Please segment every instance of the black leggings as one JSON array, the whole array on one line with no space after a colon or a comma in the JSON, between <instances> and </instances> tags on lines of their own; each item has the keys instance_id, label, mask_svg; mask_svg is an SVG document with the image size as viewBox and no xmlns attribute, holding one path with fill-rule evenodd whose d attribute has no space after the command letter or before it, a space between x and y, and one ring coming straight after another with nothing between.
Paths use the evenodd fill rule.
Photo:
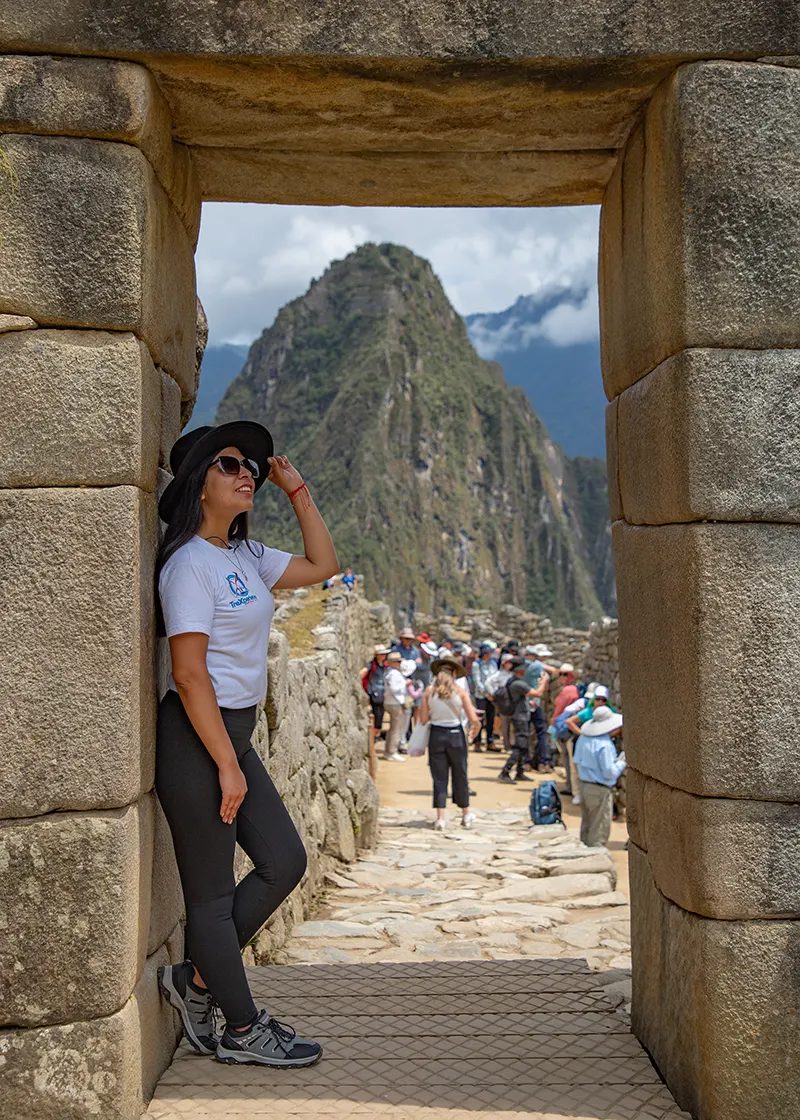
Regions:
<instances>
[{"instance_id":1,"label":"black leggings","mask_svg":"<svg viewBox=\"0 0 800 1120\"><path fill-rule=\"evenodd\" d=\"M380 732L382 727L384 715L384 701L382 700L378 701L370 698L370 704L372 709L373 719L373 724L376 734Z\"/></svg>"},{"instance_id":2,"label":"black leggings","mask_svg":"<svg viewBox=\"0 0 800 1120\"><path fill-rule=\"evenodd\" d=\"M220 710L248 785L247 793L232 824L226 826L220 815L221 793L217 766L194 729L176 692L169 690L160 704L157 729L156 789L171 830L185 900L187 957L193 962L232 1028L246 1026L256 1015L240 952L303 877L307 860L302 841L266 769L250 743L257 708ZM237 841L252 861L255 868L236 886L233 865Z\"/></svg>"},{"instance_id":3,"label":"black leggings","mask_svg":"<svg viewBox=\"0 0 800 1120\"><path fill-rule=\"evenodd\" d=\"M446 808L449 773L452 769L452 790L454 803L461 808L467 808L470 802L467 769L468 756L466 739L462 727L445 727L431 724L428 751L430 768L433 779L433 808Z\"/></svg>"}]
</instances>

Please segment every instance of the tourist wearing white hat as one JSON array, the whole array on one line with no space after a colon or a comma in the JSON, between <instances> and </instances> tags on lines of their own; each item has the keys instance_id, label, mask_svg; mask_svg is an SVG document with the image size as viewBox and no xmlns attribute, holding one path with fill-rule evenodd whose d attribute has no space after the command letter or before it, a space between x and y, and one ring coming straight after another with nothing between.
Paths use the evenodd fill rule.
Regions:
<instances>
[{"instance_id":1,"label":"tourist wearing white hat","mask_svg":"<svg viewBox=\"0 0 800 1120\"><path fill-rule=\"evenodd\" d=\"M398 749L407 723L407 710L406 699L407 695L406 678L401 671L402 657L398 651L392 650L385 659L387 667L384 679L385 709L390 721L389 731L385 746L384 759L388 761L406 761Z\"/></svg>"},{"instance_id":2,"label":"tourist wearing white hat","mask_svg":"<svg viewBox=\"0 0 800 1120\"><path fill-rule=\"evenodd\" d=\"M581 823L580 840L589 847L606 846L610 835L613 809L613 789L626 767L626 760L624 752L618 755L612 738L619 733L623 724L623 717L605 705L595 707L591 719L583 725L574 753L574 761L580 782L581 808Z\"/></svg>"},{"instance_id":3,"label":"tourist wearing white hat","mask_svg":"<svg viewBox=\"0 0 800 1120\"><path fill-rule=\"evenodd\" d=\"M592 682L587 687L585 694L567 705L558 720L554 720L554 727L557 731L562 723L569 732L572 738L560 743L565 755L566 785L562 792L572 795L572 803L579 806L581 799L573 760L575 743L582 730L583 725L591 718L595 707L603 703L608 703L608 689L597 682Z\"/></svg>"}]
</instances>

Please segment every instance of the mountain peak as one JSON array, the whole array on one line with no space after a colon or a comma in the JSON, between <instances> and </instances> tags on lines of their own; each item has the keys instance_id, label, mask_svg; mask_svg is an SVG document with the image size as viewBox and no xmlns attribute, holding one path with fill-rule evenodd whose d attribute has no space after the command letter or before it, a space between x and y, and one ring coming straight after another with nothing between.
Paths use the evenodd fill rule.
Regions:
<instances>
[{"instance_id":1,"label":"mountain peak","mask_svg":"<svg viewBox=\"0 0 800 1120\"><path fill-rule=\"evenodd\" d=\"M303 296L287 304L251 348L240 376L232 383L219 408L218 422L246 416L268 425L278 449L289 456L306 479L333 532L341 562L363 570L370 594L380 594L405 609L432 610L515 601L561 621L585 622L601 611L587 566L590 532L580 519L577 484L568 461L550 439L523 393L509 388L498 365L480 358L471 344L464 321L452 307L430 263L401 245L368 243L328 267ZM252 518L254 529L268 544L300 550L296 520L281 495L269 486L259 493Z\"/></svg>"}]
</instances>

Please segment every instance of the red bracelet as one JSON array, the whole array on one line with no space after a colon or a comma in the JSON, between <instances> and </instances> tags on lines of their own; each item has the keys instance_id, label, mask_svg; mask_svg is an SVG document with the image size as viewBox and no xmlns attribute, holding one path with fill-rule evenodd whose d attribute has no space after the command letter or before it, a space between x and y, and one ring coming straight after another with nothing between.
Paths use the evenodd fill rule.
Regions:
<instances>
[{"instance_id":1,"label":"red bracelet","mask_svg":"<svg viewBox=\"0 0 800 1120\"><path fill-rule=\"evenodd\" d=\"M289 492L288 496L291 500L298 493L303 489L306 488L306 484L304 481L300 486L290 493Z\"/></svg>"}]
</instances>

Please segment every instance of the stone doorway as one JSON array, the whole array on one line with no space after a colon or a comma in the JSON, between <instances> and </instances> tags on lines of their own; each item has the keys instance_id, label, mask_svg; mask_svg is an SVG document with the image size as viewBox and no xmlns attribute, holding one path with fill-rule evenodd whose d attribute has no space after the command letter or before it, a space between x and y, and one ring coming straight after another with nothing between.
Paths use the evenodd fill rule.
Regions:
<instances>
[{"instance_id":1,"label":"stone doorway","mask_svg":"<svg viewBox=\"0 0 800 1120\"><path fill-rule=\"evenodd\" d=\"M603 357L628 746L634 902L634 1026L680 1103L703 1120L793 1116L798 1082L796 957L798 948L796 708L779 686L795 678L800 502L796 376L798 368L798 30L794 10L778 0L653 13L640 4L611 16L568 3L542 17L536 4L449 6L415 0L395 11L345 12L323 2L314 19L194 0L178 8L121 0L114 14L45 0L17 5L0 32L0 294L3 401L0 482L4 675L1 731L9 750L3 798L11 961L0 1045L13 1058L20 1114L49 1118L55 1092L61 1116L134 1115L164 1054L146 981L177 931L152 811L155 658L151 598L159 462L180 427L180 404L196 391L193 252L202 199L473 205L602 202L601 267ZM105 943L85 941L86 928L107 930Z\"/></svg>"}]
</instances>

